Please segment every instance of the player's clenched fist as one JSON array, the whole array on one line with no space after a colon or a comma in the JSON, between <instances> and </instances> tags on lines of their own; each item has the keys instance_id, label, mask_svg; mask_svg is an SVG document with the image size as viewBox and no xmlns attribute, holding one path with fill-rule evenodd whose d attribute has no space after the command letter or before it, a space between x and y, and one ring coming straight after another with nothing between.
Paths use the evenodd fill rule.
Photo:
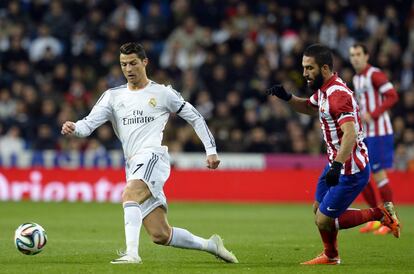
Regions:
<instances>
[{"instance_id":1,"label":"player's clenched fist","mask_svg":"<svg viewBox=\"0 0 414 274\"><path fill-rule=\"evenodd\" d=\"M277 84L266 90L266 94L269 95L277 96L279 98L285 101L288 101L292 98L292 94L288 92L284 89L283 85Z\"/></svg>"},{"instance_id":2,"label":"player's clenched fist","mask_svg":"<svg viewBox=\"0 0 414 274\"><path fill-rule=\"evenodd\" d=\"M220 159L219 161L217 154L212 154L214 155L208 155L207 158L206 163L207 161L207 167L210 169L215 169L219 166L220 162Z\"/></svg>"},{"instance_id":3,"label":"player's clenched fist","mask_svg":"<svg viewBox=\"0 0 414 274\"><path fill-rule=\"evenodd\" d=\"M66 121L62 126L61 133L63 135L70 135L74 133L75 129L75 123L70 121Z\"/></svg>"}]
</instances>

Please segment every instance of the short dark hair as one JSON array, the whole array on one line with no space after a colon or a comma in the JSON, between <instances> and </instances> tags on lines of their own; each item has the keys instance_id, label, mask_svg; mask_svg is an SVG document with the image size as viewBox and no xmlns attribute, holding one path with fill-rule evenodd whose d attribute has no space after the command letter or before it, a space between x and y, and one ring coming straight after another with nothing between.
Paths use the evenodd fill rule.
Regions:
<instances>
[{"instance_id":1,"label":"short dark hair","mask_svg":"<svg viewBox=\"0 0 414 274\"><path fill-rule=\"evenodd\" d=\"M304 56L313 57L318 65L320 67L321 67L326 64L332 71L333 67L333 59L332 52L327 46L320 44L312 44L306 48L303 54Z\"/></svg>"},{"instance_id":2,"label":"short dark hair","mask_svg":"<svg viewBox=\"0 0 414 274\"><path fill-rule=\"evenodd\" d=\"M368 50L367 46L363 43L359 42L355 43L354 43L352 47L355 48L359 47L364 51L362 52L366 55L369 53Z\"/></svg>"},{"instance_id":3,"label":"short dark hair","mask_svg":"<svg viewBox=\"0 0 414 274\"><path fill-rule=\"evenodd\" d=\"M120 46L120 53L123 54L136 54L138 58L142 60L147 58L144 48L142 45L136 42L128 42Z\"/></svg>"}]
</instances>

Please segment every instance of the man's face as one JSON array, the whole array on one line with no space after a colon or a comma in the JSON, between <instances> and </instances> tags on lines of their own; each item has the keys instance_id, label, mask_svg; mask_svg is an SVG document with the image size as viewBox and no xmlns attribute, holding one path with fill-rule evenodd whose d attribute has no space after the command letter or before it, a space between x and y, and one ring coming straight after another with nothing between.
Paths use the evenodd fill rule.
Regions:
<instances>
[{"instance_id":1,"label":"man's face","mask_svg":"<svg viewBox=\"0 0 414 274\"><path fill-rule=\"evenodd\" d=\"M350 61L355 70L358 72L364 69L367 65L369 57L369 55L364 53L363 49L361 47L357 46L358 47L351 47L350 50Z\"/></svg>"},{"instance_id":2,"label":"man's face","mask_svg":"<svg viewBox=\"0 0 414 274\"><path fill-rule=\"evenodd\" d=\"M324 79L321 73L321 70L318 65L315 61L314 57L304 56L303 57L302 61L303 71L303 75L307 82L308 87L312 89L313 90L317 90L322 87Z\"/></svg>"},{"instance_id":3,"label":"man's face","mask_svg":"<svg viewBox=\"0 0 414 274\"><path fill-rule=\"evenodd\" d=\"M129 83L136 83L140 81L145 73L145 68L148 62L147 58L142 60L138 58L138 57L135 53L131 54L122 54L121 52L120 57L120 63L122 71L125 77Z\"/></svg>"}]
</instances>

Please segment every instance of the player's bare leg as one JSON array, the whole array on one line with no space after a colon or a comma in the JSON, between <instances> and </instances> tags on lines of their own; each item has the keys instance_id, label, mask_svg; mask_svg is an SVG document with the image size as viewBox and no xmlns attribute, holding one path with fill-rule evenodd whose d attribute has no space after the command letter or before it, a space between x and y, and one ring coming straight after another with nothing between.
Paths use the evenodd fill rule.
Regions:
<instances>
[{"instance_id":1,"label":"player's bare leg","mask_svg":"<svg viewBox=\"0 0 414 274\"><path fill-rule=\"evenodd\" d=\"M127 182L127 184L122 195L124 214L125 229L126 249L125 253L119 254L121 257L117 259L111 261L112 264L122 264L141 263L142 261L138 253L139 247L139 237L142 224L142 213L141 209L140 204L149 198L151 194L146 184L141 180L132 180Z\"/></svg>"},{"instance_id":2,"label":"player's bare leg","mask_svg":"<svg viewBox=\"0 0 414 274\"><path fill-rule=\"evenodd\" d=\"M158 207L145 217L143 224L154 243L173 247L198 250L206 251L229 263L238 263L237 258L229 251L225 248L219 235L214 235L208 239L205 239L195 235L183 228L171 227L168 222L166 212L164 208Z\"/></svg>"},{"instance_id":3,"label":"player's bare leg","mask_svg":"<svg viewBox=\"0 0 414 274\"><path fill-rule=\"evenodd\" d=\"M152 241L157 244L162 245L167 245L170 239L171 233L171 226L169 225L165 210L163 207L157 207L150 213L145 217L143 221L143 225L147 232L150 236Z\"/></svg>"}]
</instances>

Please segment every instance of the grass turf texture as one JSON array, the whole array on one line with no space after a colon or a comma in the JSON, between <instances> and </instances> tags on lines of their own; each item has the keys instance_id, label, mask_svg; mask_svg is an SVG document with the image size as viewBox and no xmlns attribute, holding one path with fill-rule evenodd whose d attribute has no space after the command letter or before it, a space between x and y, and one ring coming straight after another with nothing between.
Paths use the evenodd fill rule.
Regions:
<instances>
[{"instance_id":1,"label":"grass turf texture","mask_svg":"<svg viewBox=\"0 0 414 274\"><path fill-rule=\"evenodd\" d=\"M354 273L414 273L414 206L398 206L400 218L404 221L401 239L396 239L389 235L385 236L363 235L355 229L341 231L339 239L340 254L343 264L339 266L302 266L298 263L312 258L322 250L322 245L313 220L311 205L233 204L175 203L170 204L169 220L172 225L186 228L195 234L207 237L216 232L223 237L227 247L235 253L240 261L238 265L227 264L217 260L212 255L202 252L158 246L151 242L143 228L141 235L140 254L144 263L140 265L112 265L108 262L117 256L115 251L124 247L123 216L121 206L116 204L78 203L62 203L0 202L0 273L188 273ZM46 229L49 241L42 253L34 256L21 255L15 248L13 242L14 231L18 225L28 221L37 222Z\"/></svg>"}]
</instances>

